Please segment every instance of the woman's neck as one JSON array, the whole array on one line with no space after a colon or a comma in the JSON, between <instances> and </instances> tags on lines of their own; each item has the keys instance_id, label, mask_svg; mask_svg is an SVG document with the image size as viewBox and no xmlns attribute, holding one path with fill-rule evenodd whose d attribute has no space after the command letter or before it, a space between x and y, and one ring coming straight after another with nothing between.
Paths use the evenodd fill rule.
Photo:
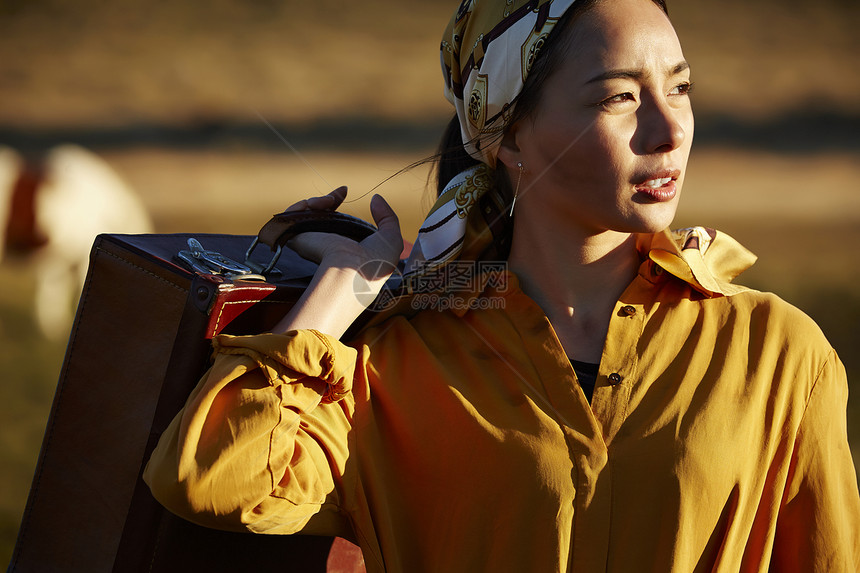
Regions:
<instances>
[{"instance_id":1,"label":"woman's neck","mask_svg":"<svg viewBox=\"0 0 860 573\"><path fill-rule=\"evenodd\" d=\"M586 362L599 362L612 311L619 297L637 274L640 261L635 237L628 233L605 232L593 235L578 234L576 228L572 226L560 232L556 226L530 225L515 225L509 264L512 271L518 276L524 292L537 302L550 320L568 356Z\"/></svg>"}]
</instances>

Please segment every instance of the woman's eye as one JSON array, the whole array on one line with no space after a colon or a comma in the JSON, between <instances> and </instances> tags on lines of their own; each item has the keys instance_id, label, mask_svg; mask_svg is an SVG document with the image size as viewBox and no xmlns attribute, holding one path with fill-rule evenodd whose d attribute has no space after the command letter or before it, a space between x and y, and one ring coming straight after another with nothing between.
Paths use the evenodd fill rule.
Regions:
<instances>
[{"instance_id":1,"label":"woman's eye","mask_svg":"<svg viewBox=\"0 0 860 573\"><path fill-rule=\"evenodd\" d=\"M598 104L601 106L609 106L607 105L622 103L628 101L635 101L635 98L632 93L628 92L625 93L617 94L603 100Z\"/></svg>"},{"instance_id":2,"label":"woman's eye","mask_svg":"<svg viewBox=\"0 0 860 573\"><path fill-rule=\"evenodd\" d=\"M693 88L693 84L690 82L683 82L676 86L671 90L669 95L687 95L691 92Z\"/></svg>"}]
</instances>

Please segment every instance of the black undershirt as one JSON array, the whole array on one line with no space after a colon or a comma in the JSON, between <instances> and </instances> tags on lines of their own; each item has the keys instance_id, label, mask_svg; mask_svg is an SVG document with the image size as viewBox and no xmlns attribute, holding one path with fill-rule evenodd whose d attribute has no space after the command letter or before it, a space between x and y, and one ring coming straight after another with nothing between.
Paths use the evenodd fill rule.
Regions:
<instances>
[{"instance_id":1,"label":"black undershirt","mask_svg":"<svg viewBox=\"0 0 860 573\"><path fill-rule=\"evenodd\" d=\"M591 402L594 389L599 368L599 364L583 362L571 359L570 361L577 377L580 385L589 403Z\"/></svg>"}]
</instances>

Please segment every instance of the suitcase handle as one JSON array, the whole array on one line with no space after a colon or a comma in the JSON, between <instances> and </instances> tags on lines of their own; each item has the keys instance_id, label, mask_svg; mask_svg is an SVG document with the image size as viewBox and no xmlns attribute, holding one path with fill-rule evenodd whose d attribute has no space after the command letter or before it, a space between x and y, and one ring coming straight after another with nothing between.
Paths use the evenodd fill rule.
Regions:
<instances>
[{"instance_id":1,"label":"suitcase handle","mask_svg":"<svg viewBox=\"0 0 860 573\"><path fill-rule=\"evenodd\" d=\"M286 211L275 215L263 226L246 253L244 265L251 267L257 274L267 275L273 270L287 241L299 234L307 232L322 232L338 234L357 241L365 239L377 230L375 226L357 217L333 211L307 210L305 211ZM274 254L271 260L265 267L250 260L251 254L256 248L261 243L270 247Z\"/></svg>"}]
</instances>

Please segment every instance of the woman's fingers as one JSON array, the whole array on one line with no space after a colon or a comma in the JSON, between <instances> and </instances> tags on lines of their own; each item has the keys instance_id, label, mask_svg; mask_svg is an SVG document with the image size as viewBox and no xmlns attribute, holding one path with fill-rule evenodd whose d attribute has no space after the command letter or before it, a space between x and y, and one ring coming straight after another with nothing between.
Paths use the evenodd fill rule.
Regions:
<instances>
[{"instance_id":1,"label":"woman's fingers","mask_svg":"<svg viewBox=\"0 0 860 573\"><path fill-rule=\"evenodd\" d=\"M368 239L375 243L374 247L377 249L385 249L386 258L396 262L403 249L403 241L398 217L394 211L383 197L375 194L371 201L370 206L371 214L379 230Z\"/></svg>"},{"instance_id":2,"label":"woman's fingers","mask_svg":"<svg viewBox=\"0 0 860 573\"><path fill-rule=\"evenodd\" d=\"M396 227L399 233L399 221L397 215L387 202L382 196L377 194L373 196L370 202L370 209L372 217L379 228L392 226Z\"/></svg>"},{"instance_id":3,"label":"woman's fingers","mask_svg":"<svg viewBox=\"0 0 860 573\"><path fill-rule=\"evenodd\" d=\"M347 186L341 186L324 196L320 197L315 197L307 199L308 208L315 210L335 210L339 207L346 197L347 193Z\"/></svg>"},{"instance_id":4,"label":"woman's fingers","mask_svg":"<svg viewBox=\"0 0 860 573\"><path fill-rule=\"evenodd\" d=\"M403 241L397 215L385 200L377 194L372 199L370 205L371 215L379 229L360 243L339 235L320 232L304 232L287 241L287 246L304 258L319 263L329 255L344 257L358 268L365 263L373 261L384 261L391 266L396 265L403 248ZM305 209L329 209L340 205L346 195L346 187L341 187L326 196L304 200L292 206L289 210L294 211Z\"/></svg>"},{"instance_id":5,"label":"woman's fingers","mask_svg":"<svg viewBox=\"0 0 860 573\"><path fill-rule=\"evenodd\" d=\"M302 200L285 209L285 212L290 212L308 210L336 210L342 203L347 195L347 186L341 186L326 195L318 197L314 197Z\"/></svg>"},{"instance_id":6,"label":"woman's fingers","mask_svg":"<svg viewBox=\"0 0 860 573\"><path fill-rule=\"evenodd\" d=\"M335 247L348 248L356 243L350 239L330 233L318 232L306 232L295 236L287 241L286 245L297 253L302 257L313 262L320 263L326 254L332 252Z\"/></svg>"}]
</instances>

